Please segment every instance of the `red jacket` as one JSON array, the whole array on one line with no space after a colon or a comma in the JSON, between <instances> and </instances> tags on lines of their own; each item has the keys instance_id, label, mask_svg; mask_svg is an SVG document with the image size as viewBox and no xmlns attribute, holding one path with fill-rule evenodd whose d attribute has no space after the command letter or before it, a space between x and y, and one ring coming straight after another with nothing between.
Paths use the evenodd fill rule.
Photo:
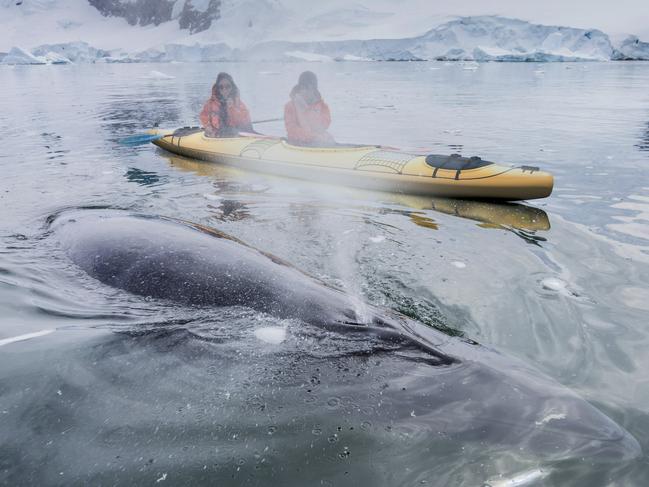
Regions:
<instances>
[{"instance_id":1,"label":"red jacket","mask_svg":"<svg viewBox=\"0 0 649 487\"><path fill-rule=\"evenodd\" d=\"M206 135L214 137L219 135L224 127L221 127L221 122L219 116L221 106L221 102L216 97L210 97L205 104L200 114L200 120L205 130ZM247 107L239 98L235 98L232 103L227 109L227 123L226 127L237 129L244 131L252 131L252 126L250 116Z\"/></svg>"},{"instance_id":2,"label":"red jacket","mask_svg":"<svg viewBox=\"0 0 649 487\"><path fill-rule=\"evenodd\" d=\"M299 145L314 145L320 143L324 144L333 142L333 139L327 130L331 122L331 117L329 107L322 99L310 105L306 105L303 109L292 99L285 105L284 112L284 119L289 143Z\"/></svg>"}]
</instances>

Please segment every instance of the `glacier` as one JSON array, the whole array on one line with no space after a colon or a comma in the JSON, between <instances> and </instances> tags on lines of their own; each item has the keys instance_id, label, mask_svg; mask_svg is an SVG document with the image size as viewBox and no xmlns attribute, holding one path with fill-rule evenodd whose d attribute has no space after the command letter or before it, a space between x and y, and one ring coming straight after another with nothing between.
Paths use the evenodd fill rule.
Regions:
<instances>
[{"instance_id":1,"label":"glacier","mask_svg":"<svg viewBox=\"0 0 649 487\"><path fill-rule=\"evenodd\" d=\"M243 60L288 61L292 52L300 52L338 60L348 56L376 61L409 61L432 60L457 61L604 61L612 59L614 49L607 35L600 31L556 26L544 26L520 20L494 16L465 17L445 23L419 36L410 38L337 41L305 42L271 41L258 44L243 53Z\"/></svg>"}]
</instances>

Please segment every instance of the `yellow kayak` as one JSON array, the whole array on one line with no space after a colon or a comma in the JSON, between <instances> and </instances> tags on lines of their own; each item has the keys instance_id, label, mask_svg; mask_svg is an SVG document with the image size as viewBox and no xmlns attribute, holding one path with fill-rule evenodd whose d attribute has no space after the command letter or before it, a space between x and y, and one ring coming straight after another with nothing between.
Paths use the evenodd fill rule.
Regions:
<instances>
[{"instance_id":1,"label":"yellow kayak","mask_svg":"<svg viewBox=\"0 0 649 487\"><path fill-rule=\"evenodd\" d=\"M253 134L243 134L229 138L207 138L201 128L185 128L174 130L151 129L150 134L156 136L152 143L170 152L187 157L235 166L243 169L326 183L407 194L461 198L520 200L543 198L551 194L553 186L553 175L531 166L506 166L483 160L477 157L466 158L459 155L421 155L378 146L356 146L342 145L331 147L305 147L290 145L284 139Z\"/></svg>"}]
</instances>

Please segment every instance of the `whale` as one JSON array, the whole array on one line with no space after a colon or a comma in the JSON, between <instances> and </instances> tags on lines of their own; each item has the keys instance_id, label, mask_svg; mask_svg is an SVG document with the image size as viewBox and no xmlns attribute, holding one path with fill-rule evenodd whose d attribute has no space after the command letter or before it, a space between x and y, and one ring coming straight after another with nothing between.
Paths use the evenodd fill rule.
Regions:
<instances>
[{"instance_id":1,"label":"whale","mask_svg":"<svg viewBox=\"0 0 649 487\"><path fill-rule=\"evenodd\" d=\"M432 446L451 440L487 449L523 452L546 462L587 458L603 462L627 462L641 455L641 446L629 432L583 398L525 362L469 339L450 335L387 308L365 303L360 310L356 299L280 259L210 227L178 219L138 214L121 210L78 210L61 212L50 219L49 230L61 252L95 282L152 300L200 309L235 308L249 309L258 315L289 321L328 346L331 354L317 354L307 345L295 345L291 356L299 356L299 367L279 360L268 361L253 381L259 397L267 395L272 381L272 400L283 404L283 409L305 390L293 374L319 378L313 389L325 389L337 398L354 396L352 415L366 408L374 412L374 420L425 436ZM177 330L157 333L154 347L166 349L160 360L170 360L167 353L187 347L177 338L185 332ZM325 414L333 408L324 396L303 408ZM213 353L210 360L223 370L236 366L223 356ZM247 348L250 358L234 360L252 368L256 355ZM132 342L142 341L142 334L133 334ZM365 386L372 394L360 393ZM359 344L356 351L350 342Z\"/></svg>"}]
</instances>

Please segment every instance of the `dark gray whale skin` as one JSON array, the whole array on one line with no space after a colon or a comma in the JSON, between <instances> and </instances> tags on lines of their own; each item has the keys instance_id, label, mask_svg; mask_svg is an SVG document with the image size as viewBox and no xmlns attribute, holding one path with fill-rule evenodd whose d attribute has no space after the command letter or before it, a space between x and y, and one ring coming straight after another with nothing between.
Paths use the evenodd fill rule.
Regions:
<instances>
[{"instance_id":1,"label":"dark gray whale skin","mask_svg":"<svg viewBox=\"0 0 649 487\"><path fill-rule=\"evenodd\" d=\"M278 317L299 319L307 324L339 331L375 335L415 351L416 362L429 364L424 375L408 376L409 361L404 361L403 377L407 377L408 391L392 402L393 414L409 420L415 403L419 412L418 421L425 421L427 431L443 431L461 440L510 445L548 460L588 457L604 461L627 461L642 454L638 442L625 430L579 396L520 361L483 346L445 334L389 310L367 305L364 318L356 316L352 299L284 262L217 231L194 224L165 218L137 216L123 212L81 210L63 213L52 220L51 229L70 259L88 274L103 283L139 295L168 300L188 305L215 306L243 305Z\"/></svg>"}]
</instances>

